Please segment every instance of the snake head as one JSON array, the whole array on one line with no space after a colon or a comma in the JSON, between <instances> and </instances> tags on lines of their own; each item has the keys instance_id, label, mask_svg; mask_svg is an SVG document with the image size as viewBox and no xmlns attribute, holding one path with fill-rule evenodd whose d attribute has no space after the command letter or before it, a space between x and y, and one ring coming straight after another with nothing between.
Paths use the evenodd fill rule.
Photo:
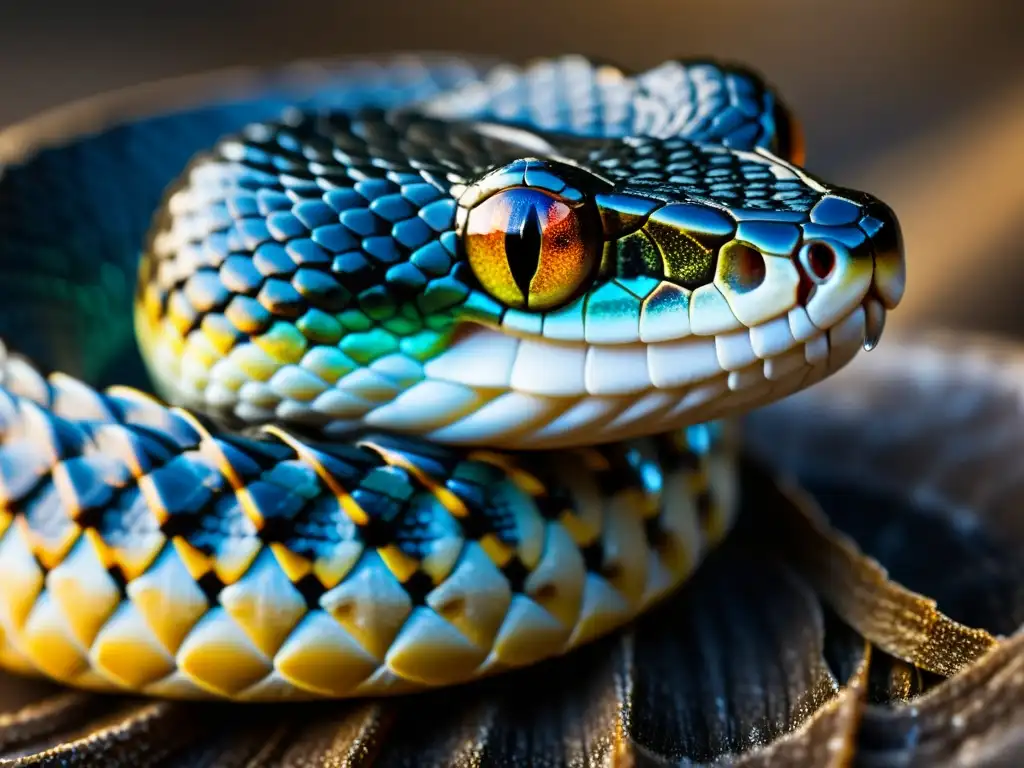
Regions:
<instances>
[{"instance_id":1,"label":"snake head","mask_svg":"<svg viewBox=\"0 0 1024 768\"><path fill-rule=\"evenodd\" d=\"M282 122L254 126L197 157L170 190L157 216L141 263L135 325L156 388L170 399L247 425L270 421L307 426L332 435L368 428L418 434L439 442L518 448L563 447L625 438L730 416L790 394L835 371L879 336L886 311L899 304L905 272L898 226L892 211L869 195L827 185L765 149L743 149L676 138L585 138L500 125L372 114L298 114Z\"/></svg>"},{"instance_id":2,"label":"snake head","mask_svg":"<svg viewBox=\"0 0 1024 768\"><path fill-rule=\"evenodd\" d=\"M882 331L886 312L897 306L904 291L905 269L898 219L884 203L864 193L829 186L763 149L749 152L679 140L628 139L591 151L580 159L525 158L490 172L460 192L457 224L466 258L466 281L477 286L465 316L481 325L470 344L425 367L430 374L471 384L476 366L470 351L514 392L544 400L537 411L557 402L564 411L529 438L546 446L625 436L657 428L671 428L726 415L788 395L841 368L862 348L874 347Z\"/></svg>"}]
</instances>

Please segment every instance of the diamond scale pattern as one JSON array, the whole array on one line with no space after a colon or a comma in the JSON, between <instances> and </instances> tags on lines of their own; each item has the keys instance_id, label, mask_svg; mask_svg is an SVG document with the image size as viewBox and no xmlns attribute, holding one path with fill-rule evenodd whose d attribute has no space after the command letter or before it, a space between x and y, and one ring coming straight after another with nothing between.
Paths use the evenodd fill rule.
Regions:
<instances>
[{"instance_id":1,"label":"diamond scale pattern","mask_svg":"<svg viewBox=\"0 0 1024 768\"><path fill-rule=\"evenodd\" d=\"M586 564L583 555L562 525L551 521L547 526L545 549L538 566L524 581L524 591L561 623L567 636L579 617L582 593L586 575Z\"/></svg>"},{"instance_id":2,"label":"diamond scale pattern","mask_svg":"<svg viewBox=\"0 0 1024 768\"><path fill-rule=\"evenodd\" d=\"M420 606L415 608L389 649L386 659L388 669L398 677L425 686L445 685L446 681L470 679L486 658L487 651L476 645L451 623L430 608Z\"/></svg>"},{"instance_id":3,"label":"diamond scale pattern","mask_svg":"<svg viewBox=\"0 0 1024 768\"><path fill-rule=\"evenodd\" d=\"M327 612L315 609L307 614L275 657L275 668L282 677L297 689L327 696L344 696L352 691L378 669L381 660L366 649Z\"/></svg>"},{"instance_id":4,"label":"diamond scale pattern","mask_svg":"<svg viewBox=\"0 0 1024 768\"><path fill-rule=\"evenodd\" d=\"M370 653L379 660L383 660L392 642L412 612L413 602L377 552L367 553L348 578L321 598L320 603L328 614L343 627Z\"/></svg>"},{"instance_id":5,"label":"diamond scale pattern","mask_svg":"<svg viewBox=\"0 0 1024 768\"><path fill-rule=\"evenodd\" d=\"M177 666L176 659L161 643L147 619L131 601L123 601L91 643L90 660L95 669L107 679L124 686L127 690L139 690L172 674Z\"/></svg>"},{"instance_id":6,"label":"diamond scale pattern","mask_svg":"<svg viewBox=\"0 0 1024 768\"><path fill-rule=\"evenodd\" d=\"M369 436L361 443L307 443L278 429L250 438L213 431L199 419L123 389L101 392L63 378L28 387L31 397L4 390L0 459L44 467L29 488L5 482L0 503L6 525L0 534L0 623L5 659L51 677L96 689L131 690L184 698L268 699L351 696L448 684L530 663L594 638L637 613L688 574L700 552L729 521L728 475L718 455L724 438L710 430L598 448L568 476L566 463L533 456L456 449L385 435ZM65 549L54 549L45 532L61 526L60 512L81 531ZM41 515L33 504L60 486L66 502ZM689 489L681 495L661 492L670 487ZM635 456L658 457L645 466Z\"/></svg>"},{"instance_id":7,"label":"diamond scale pattern","mask_svg":"<svg viewBox=\"0 0 1024 768\"><path fill-rule=\"evenodd\" d=\"M280 567L269 548L264 548L257 557L243 579L225 587L219 594L219 601L227 613L245 632L254 645L266 656L272 658L293 629L307 612L306 601Z\"/></svg>"},{"instance_id":8,"label":"diamond scale pattern","mask_svg":"<svg viewBox=\"0 0 1024 768\"><path fill-rule=\"evenodd\" d=\"M46 574L46 591L63 616L69 632L79 645L86 648L90 647L104 624L118 607L122 600L121 590L101 560L98 548L91 537L82 537L64 560Z\"/></svg>"},{"instance_id":9,"label":"diamond scale pattern","mask_svg":"<svg viewBox=\"0 0 1024 768\"><path fill-rule=\"evenodd\" d=\"M457 566L449 577L427 595L425 603L440 616L447 620L477 647L486 650L491 647L511 602L512 592L508 581L479 544L472 542L466 548Z\"/></svg>"},{"instance_id":10,"label":"diamond scale pattern","mask_svg":"<svg viewBox=\"0 0 1024 768\"><path fill-rule=\"evenodd\" d=\"M174 548L168 545L149 570L128 583L125 588L126 594L157 638L170 653L176 653L187 634L210 607L210 602L201 588L188 572Z\"/></svg>"},{"instance_id":11,"label":"diamond scale pattern","mask_svg":"<svg viewBox=\"0 0 1024 768\"><path fill-rule=\"evenodd\" d=\"M34 603L18 635L12 635L12 641L29 659L38 671L56 680L77 682L78 678L89 671L90 665L88 658L73 636L59 606L45 590Z\"/></svg>"},{"instance_id":12,"label":"diamond scale pattern","mask_svg":"<svg viewBox=\"0 0 1024 768\"><path fill-rule=\"evenodd\" d=\"M260 651L223 607L214 607L204 615L184 640L176 655L178 668L199 686L210 691L215 695L233 697L263 679L273 669L271 659Z\"/></svg>"},{"instance_id":13,"label":"diamond scale pattern","mask_svg":"<svg viewBox=\"0 0 1024 768\"><path fill-rule=\"evenodd\" d=\"M45 573L33 555L25 533L24 526L16 525L9 528L0 541L0 581L4 586L4 598L0 604L2 615L2 624L10 642L21 631L34 603L41 593L45 580Z\"/></svg>"}]
</instances>

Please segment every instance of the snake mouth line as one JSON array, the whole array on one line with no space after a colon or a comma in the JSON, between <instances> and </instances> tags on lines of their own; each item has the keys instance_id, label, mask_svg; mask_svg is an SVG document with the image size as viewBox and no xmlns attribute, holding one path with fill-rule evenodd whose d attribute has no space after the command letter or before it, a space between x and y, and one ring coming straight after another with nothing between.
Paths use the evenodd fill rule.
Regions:
<instances>
[{"instance_id":1,"label":"snake mouth line","mask_svg":"<svg viewBox=\"0 0 1024 768\"><path fill-rule=\"evenodd\" d=\"M485 326L468 325L450 350L424 366L425 380L364 416L362 422L375 427L405 426L422 407L427 396L433 397L433 424L421 422L412 427L431 439L452 444L495 443L510 449L556 448L635 437L653 432L683 427L777 400L801 389L846 365L861 349L875 344L882 332L885 310L875 298L868 297L826 331L815 327L801 306L761 326L713 336L688 336L672 342L592 345L515 337ZM350 428L340 422L327 429Z\"/></svg>"}]
</instances>

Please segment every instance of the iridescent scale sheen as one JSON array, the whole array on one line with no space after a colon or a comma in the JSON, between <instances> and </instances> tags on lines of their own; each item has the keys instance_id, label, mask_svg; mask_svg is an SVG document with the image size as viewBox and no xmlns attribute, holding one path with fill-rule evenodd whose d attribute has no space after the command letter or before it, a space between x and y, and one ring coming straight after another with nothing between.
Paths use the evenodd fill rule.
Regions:
<instances>
[{"instance_id":1,"label":"iridescent scale sheen","mask_svg":"<svg viewBox=\"0 0 1024 768\"><path fill-rule=\"evenodd\" d=\"M890 210L869 195L826 185L796 168L794 123L768 87L750 73L704 62L671 62L636 76L575 57L493 68L461 59L403 57L329 67L311 89L277 81L251 94L119 122L7 163L0 181L0 601L0 665L88 688L170 697L272 700L389 694L459 683L555 657L618 628L670 593L728 531L736 506L736 447L730 417L810 384L840 368L870 339L902 294L905 276L898 227ZM122 384L145 381L136 340L154 386L170 403Z\"/></svg>"}]
</instances>

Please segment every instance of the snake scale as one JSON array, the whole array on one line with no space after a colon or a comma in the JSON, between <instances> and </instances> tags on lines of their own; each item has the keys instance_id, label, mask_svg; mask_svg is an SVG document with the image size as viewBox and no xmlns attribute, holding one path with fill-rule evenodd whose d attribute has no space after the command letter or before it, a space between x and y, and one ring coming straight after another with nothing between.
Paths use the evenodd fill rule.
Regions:
<instances>
[{"instance_id":1,"label":"snake scale","mask_svg":"<svg viewBox=\"0 0 1024 768\"><path fill-rule=\"evenodd\" d=\"M20 189L21 215L0 218L0 665L84 688L171 697L257 701L390 694L455 684L555 657L625 624L677 587L730 527L737 496L735 416L814 384L875 343L905 287L903 247L895 214L869 194L831 185L803 171L801 131L771 87L745 68L682 59L636 74L572 55L512 66L437 55L346 62L312 95L275 91L169 111L112 132L124 162L110 168L81 155L82 205L104 208L105 238L63 231L61 219L33 220L31 206L53 190ZM134 335L157 394L114 384L128 367L113 350ZM31 225L37 242L50 238L66 259L19 246Z\"/></svg>"}]
</instances>

